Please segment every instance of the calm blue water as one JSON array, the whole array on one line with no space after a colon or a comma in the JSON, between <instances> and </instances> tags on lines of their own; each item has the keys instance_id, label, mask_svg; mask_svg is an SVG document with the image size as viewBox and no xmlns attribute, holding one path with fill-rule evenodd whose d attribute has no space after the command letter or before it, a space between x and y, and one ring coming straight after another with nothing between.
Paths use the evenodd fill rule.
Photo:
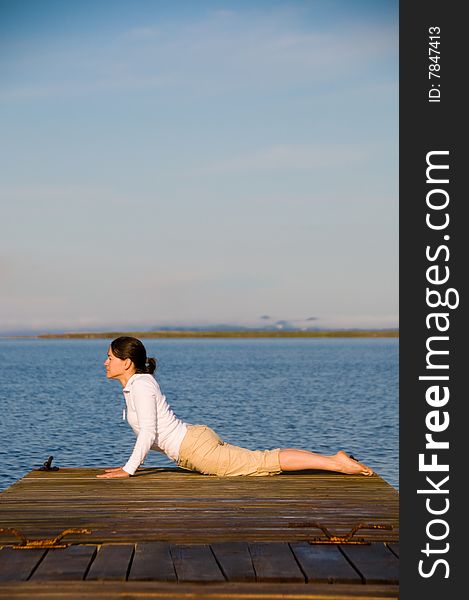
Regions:
<instances>
[{"instance_id":1,"label":"calm blue water","mask_svg":"<svg viewBox=\"0 0 469 600\"><path fill-rule=\"evenodd\" d=\"M398 339L276 339L144 340L149 353L158 359L157 378L164 393L178 416L191 423L207 423L228 442L250 448L297 447L329 454L342 448L367 463L388 482L398 489ZM135 441L131 428L122 420L123 397L120 383L106 380L104 366L109 340L0 340L0 491L32 469L41 466L50 454L58 467L119 466L126 462ZM175 464L159 453L151 452L144 466L166 466Z\"/></svg>"}]
</instances>

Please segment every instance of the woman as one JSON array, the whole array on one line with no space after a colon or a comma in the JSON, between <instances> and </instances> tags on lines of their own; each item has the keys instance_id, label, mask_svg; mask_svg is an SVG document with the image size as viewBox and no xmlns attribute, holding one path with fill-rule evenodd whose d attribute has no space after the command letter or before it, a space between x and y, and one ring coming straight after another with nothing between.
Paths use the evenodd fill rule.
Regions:
<instances>
[{"instance_id":1,"label":"woman","mask_svg":"<svg viewBox=\"0 0 469 600\"><path fill-rule=\"evenodd\" d=\"M310 470L325 470L348 474L373 475L373 470L340 451L331 457L299 449L251 450L224 443L213 430L204 425L192 425L178 419L170 407L153 376L156 366L155 358L147 358L146 350L141 341L133 337L121 336L111 342L105 364L107 379L117 379L122 385L126 404L127 420L137 436L135 447L129 459L124 466L106 470L97 478L126 478L132 476L144 461L150 449L161 451L176 462L179 467L207 474L222 476L236 476L241 475L258 476L273 475L287 471Z\"/></svg>"}]
</instances>

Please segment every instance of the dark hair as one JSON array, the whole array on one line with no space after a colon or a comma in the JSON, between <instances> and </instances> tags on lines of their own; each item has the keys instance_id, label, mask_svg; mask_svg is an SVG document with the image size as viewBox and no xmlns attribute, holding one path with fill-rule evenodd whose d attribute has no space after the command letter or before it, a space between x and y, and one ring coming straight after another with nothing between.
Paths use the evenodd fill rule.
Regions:
<instances>
[{"instance_id":1,"label":"dark hair","mask_svg":"<svg viewBox=\"0 0 469 600\"><path fill-rule=\"evenodd\" d=\"M127 336L122 336L113 340L110 345L113 354L117 357L123 360L129 358L133 363L137 373L144 373L153 374L156 368L156 361L154 357L147 358L146 349L142 342L138 338Z\"/></svg>"}]
</instances>

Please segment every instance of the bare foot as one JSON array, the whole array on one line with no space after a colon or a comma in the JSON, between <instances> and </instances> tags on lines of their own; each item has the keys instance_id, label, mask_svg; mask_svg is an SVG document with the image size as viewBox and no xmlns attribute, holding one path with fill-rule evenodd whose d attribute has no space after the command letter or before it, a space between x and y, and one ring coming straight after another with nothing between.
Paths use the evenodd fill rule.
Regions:
<instances>
[{"instance_id":1,"label":"bare foot","mask_svg":"<svg viewBox=\"0 0 469 600\"><path fill-rule=\"evenodd\" d=\"M369 476L373 475L373 470L365 465L354 459L348 455L344 451L340 451L333 457L337 460L339 468L337 470L342 473L349 474L361 474L365 476Z\"/></svg>"}]
</instances>

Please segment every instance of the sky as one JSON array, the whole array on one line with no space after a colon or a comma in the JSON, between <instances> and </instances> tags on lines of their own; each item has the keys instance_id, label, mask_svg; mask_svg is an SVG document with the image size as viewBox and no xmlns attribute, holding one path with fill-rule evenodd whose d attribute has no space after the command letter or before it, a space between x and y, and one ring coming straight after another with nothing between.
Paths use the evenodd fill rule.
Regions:
<instances>
[{"instance_id":1,"label":"sky","mask_svg":"<svg viewBox=\"0 0 469 600\"><path fill-rule=\"evenodd\" d=\"M100 0L72 2L46 0L0 0L0 333L74 331L221 323L253 326L285 320L300 326L323 328L393 328L398 326L398 1L379 0L260 0L242 1Z\"/></svg>"}]
</instances>

